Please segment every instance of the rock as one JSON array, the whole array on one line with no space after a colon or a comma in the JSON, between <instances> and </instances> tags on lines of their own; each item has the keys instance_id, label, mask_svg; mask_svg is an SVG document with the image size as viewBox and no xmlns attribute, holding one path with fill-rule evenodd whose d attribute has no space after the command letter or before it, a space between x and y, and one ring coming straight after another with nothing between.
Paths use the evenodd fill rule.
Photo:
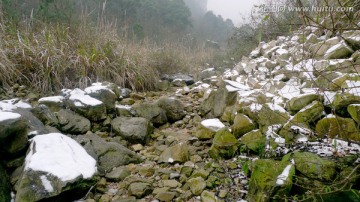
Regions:
<instances>
[{"instance_id":1,"label":"rock","mask_svg":"<svg viewBox=\"0 0 360 202\"><path fill-rule=\"evenodd\" d=\"M354 51L344 42L346 41L341 41L341 42L334 46L333 46L325 52L324 58L327 59L337 59L346 58L350 56Z\"/></svg>"},{"instance_id":2,"label":"rock","mask_svg":"<svg viewBox=\"0 0 360 202\"><path fill-rule=\"evenodd\" d=\"M356 125L355 121L353 119L340 117L338 116L330 115L326 117L317 122L316 127L316 131L318 136L322 138L326 135L331 138L340 138L344 140L351 140L360 141L360 132Z\"/></svg>"},{"instance_id":3,"label":"rock","mask_svg":"<svg viewBox=\"0 0 360 202\"><path fill-rule=\"evenodd\" d=\"M115 107L115 101L116 101L118 97L112 89L117 89L119 88L114 85L116 84L112 84L108 83L109 84L103 83L93 83L92 86L85 88L84 91L85 91L87 95L91 96L93 98L97 98L95 99L99 100L104 103L108 112L110 112L114 111Z\"/></svg>"},{"instance_id":4,"label":"rock","mask_svg":"<svg viewBox=\"0 0 360 202\"><path fill-rule=\"evenodd\" d=\"M315 94L304 94L293 98L286 103L286 108L289 112L290 111L296 112L302 109L309 104L315 100L319 99L319 95Z\"/></svg>"},{"instance_id":5,"label":"rock","mask_svg":"<svg viewBox=\"0 0 360 202\"><path fill-rule=\"evenodd\" d=\"M98 136L91 132L89 132L85 135L80 135L75 137L75 140L81 144L85 148L88 153L96 159L99 165L99 170L102 171L108 172L117 167L131 163L140 163L141 161L140 157L134 152L119 144L115 142L107 142Z\"/></svg>"},{"instance_id":6,"label":"rock","mask_svg":"<svg viewBox=\"0 0 360 202\"><path fill-rule=\"evenodd\" d=\"M125 99L130 98L132 91L130 89L126 88L121 88L120 91L120 96L118 96L122 99Z\"/></svg>"},{"instance_id":7,"label":"rock","mask_svg":"<svg viewBox=\"0 0 360 202\"><path fill-rule=\"evenodd\" d=\"M195 136L201 140L212 139L216 132L223 128L225 128L225 125L218 119L208 119L201 121L201 122L196 131Z\"/></svg>"},{"instance_id":8,"label":"rock","mask_svg":"<svg viewBox=\"0 0 360 202\"><path fill-rule=\"evenodd\" d=\"M353 120L354 119L359 125L360 123L360 104L353 104L349 105L347 109Z\"/></svg>"},{"instance_id":9,"label":"rock","mask_svg":"<svg viewBox=\"0 0 360 202\"><path fill-rule=\"evenodd\" d=\"M156 85L156 89L160 91L165 91L169 89L170 85L169 81L165 80L161 80L157 82Z\"/></svg>"},{"instance_id":10,"label":"rock","mask_svg":"<svg viewBox=\"0 0 360 202\"><path fill-rule=\"evenodd\" d=\"M209 192L211 191L204 190L201 194L200 198L201 202L215 202L217 201L215 195L215 193L213 192Z\"/></svg>"},{"instance_id":11,"label":"rock","mask_svg":"<svg viewBox=\"0 0 360 202\"><path fill-rule=\"evenodd\" d=\"M358 30L354 30L350 31L347 31L342 34L346 42L351 45L351 47L355 50L359 50L360 48L360 40L359 35L360 37L360 31Z\"/></svg>"},{"instance_id":12,"label":"rock","mask_svg":"<svg viewBox=\"0 0 360 202\"><path fill-rule=\"evenodd\" d=\"M152 127L150 123L147 119L139 117L119 117L111 121L111 125L114 131L115 132L120 136L126 140L132 143L144 143L148 140L149 136L152 132Z\"/></svg>"},{"instance_id":13,"label":"rock","mask_svg":"<svg viewBox=\"0 0 360 202\"><path fill-rule=\"evenodd\" d=\"M266 103L268 104L264 104L259 112L259 124L262 126L268 126L273 125L280 124L282 125L286 123L290 117L288 113L281 107L275 104Z\"/></svg>"},{"instance_id":14,"label":"rock","mask_svg":"<svg viewBox=\"0 0 360 202\"><path fill-rule=\"evenodd\" d=\"M91 124L89 120L81 116L76 114L75 112L65 109L61 109L60 111L56 113L57 118L59 123L59 130L66 133L77 134L83 134L90 130L91 128Z\"/></svg>"},{"instance_id":15,"label":"rock","mask_svg":"<svg viewBox=\"0 0 360 202\"><path fill-rule=\"evenodd\" d=\"M130 185L128 189L129 194L136 197L137 198L143 198L143 197L148 195L152 193L153 189L151 185L147 183L136 182L131 184Z\"/></svg>"},{"instance_id":16,"label":"rock","mask_svg":"<svg viewBox=\"0 0 360 202\"><path fill-rule=\"evenodd\" d=\"M164 187L176 188L180 186L181 186L181 182L180 184L177 180L162 180L161 182Z\"/></svg>"},{"instance_id":17,"label":"rock","mask_svg":"<svg viewBox=\"0 0 360 202\"><path fill-rule=\"evenodd\" d=\"M123 180L128 176L131 174L130 170L124 167L118 167L116 168L115 168L110 172L105 175L106 179L107 179L112 182L118 182Z\"/></svg>"},{"instance_id":18,"label":"rock","mask_svg":"<svg viewBox=\"0 0 360 202\"><path fill-rule=\"evenodd\" d=\"M58 200L63 196L65 201L70 201L69 197L74 200L82 197L84 195L68 195L66 191L77 193L86 193L89 188L97 181L93 178L97 171L96 162L77 142L66 136L58 133L49 133L51 134L39 135L33 138L30 146L30 150L26 157L24 169L17 188L17 193L15 199L16 202L25 201L38 201L42 199L49 199L56 196Z\"/></svg>"},{"instance_id":19,"label":"rock","mask_svg":"<svg viewBox=\"0 0 360 202\"><path fill-rule=\"evenodd\" d=\"M341 94L337 93L332 103L331 102L331 106L335 108L335 110L340 111L343 109L345 109L351 104L360 104L360 96L358 96L351 94L347 93L343 93Z\"/></svg>"},{"instance_id":20,"label":"rock","mask_svg":"<svg viewBox=\"0 0 360 202\"><path fill-rule=\"evenodd\" d=\"M46 125L47 125L51 126L56 127L59 125L58 120L54 112L49 109L46 105L42 104L40 104L40 105L32 109L31 111L40 121Z\"/></svg>"},{"instance_id":21,"label":"rock","mask_svg":"<svg viewBox=\"0 0 360 202\"><path fill-rule=\"evenodd\" d=\"M0 110L0 152L1 154L0 159L3 160L8 155L16 155L22 152L26 149L28 141L28 133L27 135L28 127L26 120L18 113L12 112L8 112Z\"/></svg>"},{"instance_id":22,"label":"rock","mask_svg":"<svg viewBox=\"0 0 360 202\"><path fill-rule=\"evenodd\" d=\"M308 152L295 152L293 153L287 154L287 155L283 157L282 161L287 161L291 159L293 159L295 163L295 166L296 170L305 176L310 178L312 179L316 179L321 181L325 181L324 180L329 182L333 180L336 174L336 165L334 161L328 160L323 159L316 155Z\"/></svg>"},{"instance_id":23,"label":"rock","mask_svg":"<svg viewBox=\"0 0 360 202\"><path fill-rule=\"evenodd\" d=\"M322 58L331 47L335 46L341 42L340 38L338 37L334 37L329 39L328 40L319 42L315 44L311 45L309 49L311 53L312 54L316 57L314 58Z\"/></svg>"},{"instance_id":24,"label":"rock","mask_svg":"<svg viewBox=\"0 0 360 202\"><path fill-rule=\"evenodd\" d=\"M6 172L0 164L0 201L8 202L11 201L11 186L9 178Z\"/></svg>"},{"instance_id":25,"label":"rock","mask_svg":"<svg viewBox=\"0 0 360 202\"><path fill-rule=\"evenodd\" d=\"M175 192L171 192L167 191L168 192L160 192L157 194L156 194L155 198L159 200L160 201L169 202L173 200L176 196L176 193Z\"/></svg>"},{"instance_id":26,"label":"rock","mask_svg":"<svg viewBox=\"0 0 360 202\"><path fill-rule=\"evenodd\" d=\"M208 68L204 70L203 70L200 72L199 77L201 80L209 78L213 76L216 76L216 73L215 68Z\"/></svg>"},{"instance_id":27,"label":"rock","mask_svg":"<svg viewBox=\"0 0 360 202\"><path fill-rule=\"evenodd\" d=\"M189 182L187 182L189 186L192 193L193 194L196 196L198 196L202 193L206 186L206 183L204 179L200 177L196 177L198 178L193 178L189 180L187 181Z\"/></svg>"},{"instance_id":28,"label":"rock","mask_svg":"<svg viewBox=\"0 0 360 202\"><path fill-rule=\"evenodd\" d=\"M65 98L62 96L53 96L49 97L45 97L41 98L38 100L39 104L43 104L47 106L51 111L56 112L65 107Z\"/></svg>"},{"instance_id":29,"label":"rock","mask_svg":"<svg viewBox=\"0 0 360 202\"><path fill-rule=\"evenodd\" d=\"M180 79L175 79L171 82L172 86L178 87L182 87L187 86L186 82L184 80Z\"/></svg>"},{"instance_id":30,"label":"rock","mask_svg":"<svg viewBox=\"0 0 360 202\"><path fill-rule=\"evenodd\" d=\"M116 114L121 117L131 117L136 116L136 113L132 106L126 105L121 105L119 104L115 106L116 110Z\"/></svg>"},{"instance_id":31,"label":"rock","mask_svg":"<svg viewBox=\"0 0 360 202\"><path fill-rule=\"evenodd\" d=\"M136 200L137 202L136 197L132 196L128 196L130 197L116 199L111 202L136 202Z\"/></svg>"},{"instance_id":32,"label":"rock","mask_svg":"<svg viewBox=\"0 0 360 202\"><path fill-rule=\"evenodd\" d=\"M133 109L134 109L137 115L137 116L145 118L150 121L155 125L153 126L160 126L166 123L167 123L168 120L166 115L166 111L158 106L154 104L142 103L144 104L133 105Z\"/></svg>"},{"instance_id":33,"label":"rock","mask_svg":"<svg viewBox=\"0 0 360 202\"><path fill-rule=\"evenodd\" d=\"M195 83L194 79L191 77L190 76L178 73L179 74L169 75L162 75L162 80L168 80L169 82L173 82L172 81L177 79L185 81L186 85L191 85Z\"/></svg>"},{"instance_id":34,"label":"rock","mask_svg":"<svg viewBox=\"0 0 360 202\"><path fill-rule=\"evenodd\" d=\"M106 115L106 105L102 102L100 100L93 98L80 89L74 89L72 92L71 90L68 100L70 108L77 113L91 120L92 121L99 121L105 119Z\"/></svg>"},{"instance_id":35,"label":"rock","mask_svg":"<svg viewBox=\"0 0 360 202\"><path fill-rule=\"evenodd\" d=\"M230 158L234 156L238 148L238 142L234 135L230 133L228 129L224 128L217 132L214 137L212 145L208 153L211 158L217 159L221 157L224 158Z\"/></svg>"},{"instance_id":36,"label":"rock","mask_svg":"<svg viewBox=\"0 0 360 202\"><path fill-rule=\"evenodd\" d=\"M213 118L217 117L218 118L222 116L227 106L230 106L235 104L238 93L237 90L233 90L225 88L226 87L222 87L216 90L217 91L213 90L210 94L209 97L202 102L200 107L200 111L202 115L207 117L208 118Z\"/></svg>"},{"instance_id":37,"label":"rock","mask_svg":"<svg viewBox=\"0 0 360 202\"><path fill-rule=\"evenodd\" d=\"M132 98L124 98L126 99L122 99L120 102L121 105L133 105L135 102L136 101Z\"/></svg>"},{"instance_id":38,"label":"rock","mask_svg":"<svg viewBox=\"0 0 360 202\"><path fill-rule=\"evenodd\" d=\"M237 114L235 117L233 125L231 127L233 133L236 138L238 138L247 133L251 131L256 128L256 126L254 122L247 116L243 114Z\"/></svg>"},{"instance_id":39,"label":"rock","mask_svg":"<svg viewBox=\"0 0 360 202\"><path fill-rule=\"evenodd\" d=\"M189 160L189 156L188 145L185 143L181 142L173 146L167 148L163 151L158 160L159 163L163 162L166 163L175 163L179 162L181 163L185 162Z\"/></svg>"},{"instance_id":40,"label":"rock","mask_svg":"<svg viewBox=\"0 0 360 202\"><path fill-rule=\"evenodd\" d=\"M297 123L305 123L312 124L319 120L324 113L324 107L321 102L317 101L313 101L313 102L303 108L297 113L294 116L292 120L292 122Z\"/></svg>"},{"instance_id":41,"label":"rock","mask_svg":"<svg viewBox=\"0 0 360 202\"><path fill-rule=\"evenodd\" d=\"M295 174L295 169L293 165L288 162L281 162L268 159L257 159L253 164L251 176L249 184L248 199L250 201L270 201L276 199L280 200L286 197L289 193L291 189L292 185L292 179Z\"/></svg>"},{"instance_id":42,"label":"rock","mask_svg":"<svg viewBox=\"0 0 360 202\"><path fill-rule=\"evenodd\" d=\"M182 119L186 115L185 112L185 108L183 104L178 100L174 98L167 97L163 97L159 99L156 104L161 108L165 110L166 114L166 116L170 122L175 122Z\"/></svg>"},{"instance_id":43,"label":"rock","mask_svg":"<svg viewBox=\"0 0 360 202\"><path fill-rule=\"evenodd\" d=\"M240 138L240 143L245 144L247 148L258 154L265 150L266 138L266 136L261 133L260 130L255 130L250 132L249 132L244 135Z\"/></svg>"}]
</instances>

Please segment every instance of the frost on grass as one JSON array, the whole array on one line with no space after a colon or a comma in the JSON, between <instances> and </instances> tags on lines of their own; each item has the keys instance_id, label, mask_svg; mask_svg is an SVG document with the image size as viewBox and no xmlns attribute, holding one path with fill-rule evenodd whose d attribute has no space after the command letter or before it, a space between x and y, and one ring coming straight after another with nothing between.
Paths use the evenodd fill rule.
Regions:
<instances>
[{"instance_id":1,"label":"frost on grass","mask_svg":"<svg viewBox=\"0 0 360 202\"><path fill-rule=\"evenodd\" d=\"M76 141L62 134L58 133L51 133L44 135L39 135L33 138L30 147L30 151L26 157L25 162L25 170L42 171L53 175L57 177L63 181L70 181L82 176L84 178L90 178L97 172L96 162Z\"/></svg>"}]
</instances>

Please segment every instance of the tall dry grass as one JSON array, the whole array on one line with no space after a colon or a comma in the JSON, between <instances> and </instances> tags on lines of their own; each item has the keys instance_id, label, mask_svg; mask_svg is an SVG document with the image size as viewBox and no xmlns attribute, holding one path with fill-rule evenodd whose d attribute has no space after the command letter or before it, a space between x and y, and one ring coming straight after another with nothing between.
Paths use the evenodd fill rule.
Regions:
<instances>
[{"instance_id":1,"label":"tall dry grass","mask_svg":"<svg viewBox=\"0 0 360 202\"><path fill-rule=\"evenodd\" d=\"M12 85L16 83L29 86L35 90L45 93L57 91L63 88L84 87L95 81L108 81L113 82L123 87L127 87L138 91L152 89L157 81L161 73L174 73L181 72L195 74L203 64L213 56L201 47L190 49L178 42L159 45L148 40L137 42L127 40L119 36L115 24L99 18L96 23L83 16L76 26L68 26L61 24L46 24L30 19L25 25L15 28L6 26L0 22L0 79L4 85Z\"/></svg>"}]
</instances>

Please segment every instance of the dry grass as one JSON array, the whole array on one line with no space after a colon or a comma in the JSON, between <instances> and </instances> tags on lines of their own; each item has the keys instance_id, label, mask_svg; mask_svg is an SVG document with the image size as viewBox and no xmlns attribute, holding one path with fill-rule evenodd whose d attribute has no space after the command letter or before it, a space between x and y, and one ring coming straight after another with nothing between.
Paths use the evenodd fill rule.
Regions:
<instances>
[{"instance_id":1,"label":"dry grass","mask_svg":"<svg viewBox=\"0 0 360 202\"><path fill-rule=\"evenodd\" d=\"M99 19L97 23L88 22L84 17L79 25L71 27L57 24L53 25L28 22L24 28L11 29L0 23L0 37L2 42L0 46L0 79L4 85L22 84L44 93L57 91L63 88L84 87L95 81L108 81L113 82L123 87L128 87L137 91L152 89L157 81L160 73L175 73L179 72L194 73L207 60L213 56L202 49L189 49L177 43L160 46L145 40L141 43L130 42L118 36L116 26Z\"/></svg>"}]
</instances>

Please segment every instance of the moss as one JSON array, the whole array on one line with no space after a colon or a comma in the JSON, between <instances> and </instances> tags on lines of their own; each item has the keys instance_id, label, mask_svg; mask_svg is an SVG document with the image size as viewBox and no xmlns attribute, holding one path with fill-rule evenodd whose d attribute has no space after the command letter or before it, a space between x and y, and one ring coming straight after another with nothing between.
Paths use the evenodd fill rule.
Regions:
<instances>
[{"instance_id":1,"label":"moss","mask_svg":"<svg viewBox=\"0 0 360 202\"><path fill-rule=\"evenodd\" d=\"M323 137L326 135L331 138L339 138L347 140L352 140L359 141L360 139L360 132L355 123L354 120L348 118L336 117L327 117L317 122L315 130L319 136L319 137Z\"/></svg>"},{"instance_id":2,"label":"moss","mask_svg":"<svg viewBox=\"0 0 360 202\"><path fill-rule=\"evenodd\" d=\"M242 114L237 114L234 120L234 124L231 127L232 131L236 138L238 138L247 133L251 131L256 128L256 126L252 120L248 117L247 116Z\"/></svg>"},{"instance_id":3,"label":"moss","mask_svg":"<svg viewBox=\"0 0 360 202\"><path fill-rule=\"evenodd\" d=\"M347 108L347 110L353 119L359 124L360 124L360 105L349 105Z\"/></svg>"},{"instance_id":4,"label":"moss","mask_svg":"<svg viewBox=\"0 0 360 202\"><path fill-rule=\"evenodd\" d=\"M341 94L336 94L333 103L331 104L335 109L335 110L339 111L343 108L346 108L348 105L353 104L359 104L360 102L360 96L356 96L352 94L347 93L343 93Z\"/></svg>"},{"instance_id":5,"label":"moss","mask_svg":"<svg viewBox=\"0 0 360 202\"><path fill-rule=\"evenodd\" d=\"M246 134L242 137L240 138L240 142L246 145L246 147L253 151L254 152L258 153L258 154L265 148L266 136L262 134L259 130L254 130L256 131L252 131Z\"/></svg>"},{"instance_id":6,"label":"moss","mask_svg":"<svg viewBox=\"0 0 360 202\"><path fill-rule=\"evenodd\" d=\"M313 101L317 99L319 99L319 95L313 94L306 94L308 95L298 96L300 97L295 97L290 100L286 103L286 108L290 111L298 111L302 109Z\"/></svg>"}]
</instances>

